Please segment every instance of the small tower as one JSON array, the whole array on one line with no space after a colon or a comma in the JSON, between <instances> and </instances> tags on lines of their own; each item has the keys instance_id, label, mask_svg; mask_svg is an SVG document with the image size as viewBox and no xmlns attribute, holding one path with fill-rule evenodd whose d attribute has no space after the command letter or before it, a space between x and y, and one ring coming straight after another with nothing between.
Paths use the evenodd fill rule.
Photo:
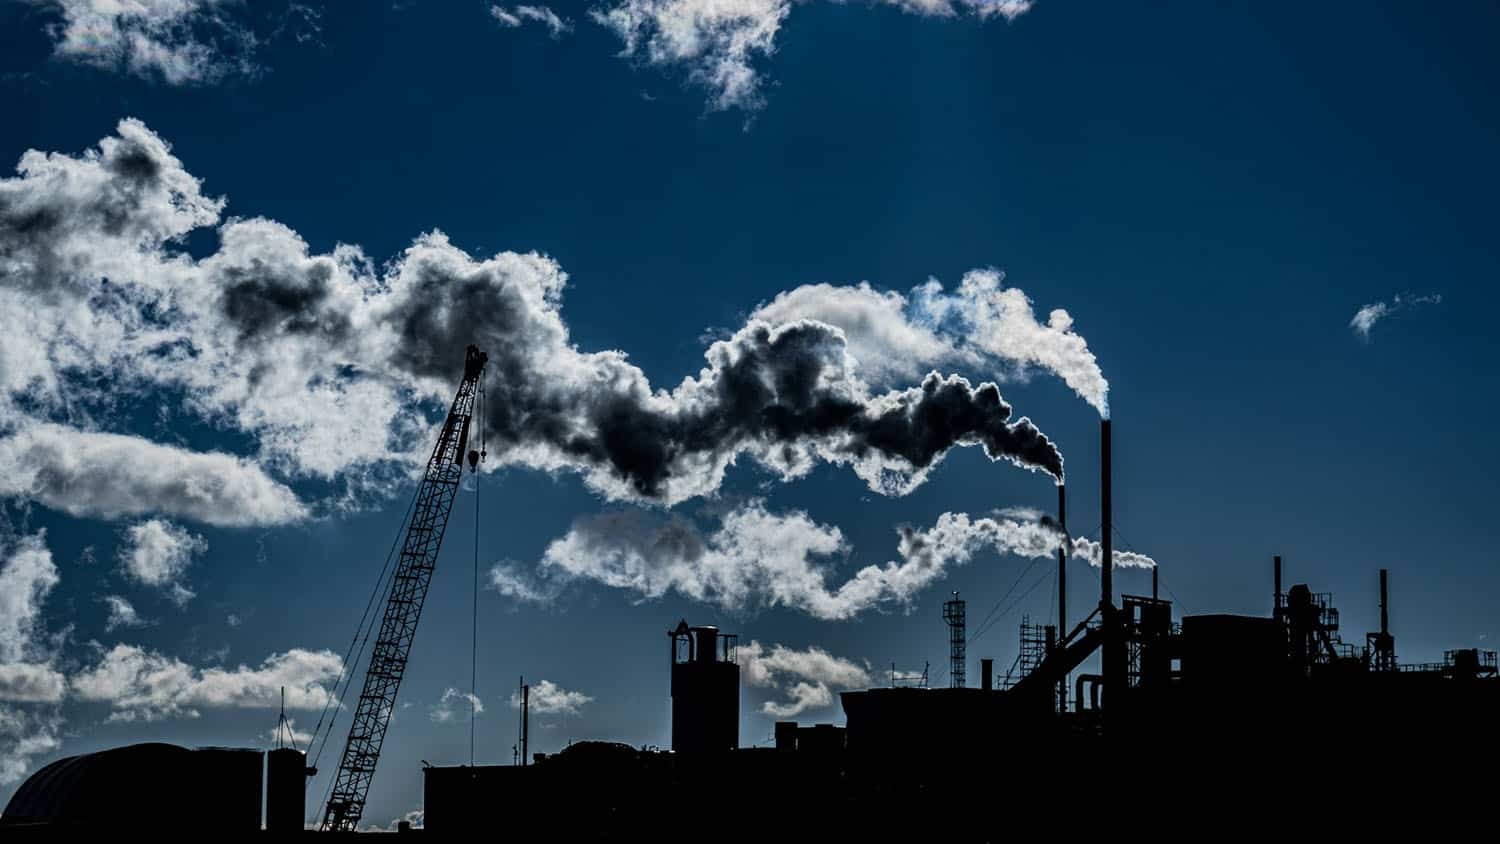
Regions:
<instances>
[{"instance_id":1,"label":"small tower","mask_svg":"<svg viewBox=\"0 0 1500 844\"><path fill-rule=\"evenodd\" d=\"M684 619L675 629L668 631L671 647L672 741L673 750L680 753L705 753L732 750L738 746L739 709L739 670L736 660L737 635L722 633L714 626L689 627Z\"/></svg>"},{"instance_id":2,"label":"small tower","mask_svg":"<svg viewBox=\"0 0 1500 844\"><path fill-rule=\"evenodd\" d=\"M943 618L950 631L950 687L955 688L964 688L966 684L966 602L958 598L958 592L954 591L953 599L943 604Z\"/></svg>"}]
</instances>

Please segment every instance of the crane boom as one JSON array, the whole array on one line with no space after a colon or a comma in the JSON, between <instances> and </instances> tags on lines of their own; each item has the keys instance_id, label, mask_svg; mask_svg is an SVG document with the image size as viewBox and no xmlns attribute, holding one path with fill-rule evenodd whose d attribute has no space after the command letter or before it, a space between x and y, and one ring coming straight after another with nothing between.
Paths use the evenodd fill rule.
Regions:
<instances>
[{"instance_id":1,"label":"crane boom","mask_svg":"<svg viewBox=\"0 0 1500 844\"><path fill-rule=\"evenodd\" d=\"M393 575L378 637L369 661L365 680L321 827L325 831L354 831L358 825L392 713L452 506L462 478L464 456L479 383L488 356L473 345L467 347L464 374L416 495L400 556Z\"/></svg>"}]
</instances>

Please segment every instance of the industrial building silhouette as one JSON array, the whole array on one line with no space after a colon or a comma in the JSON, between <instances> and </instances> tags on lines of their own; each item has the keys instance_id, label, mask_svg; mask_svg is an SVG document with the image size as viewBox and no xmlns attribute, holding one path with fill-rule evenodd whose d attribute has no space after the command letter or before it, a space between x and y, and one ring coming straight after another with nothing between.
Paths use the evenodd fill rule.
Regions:
<instances>
[{"instance_id":1,"label":"industrial building silhouette","mask_svg":"<svg viewBox=\"0 0 1500 844\"><path fill-rule=\"evenodd\" d=\"M891 687L842 692L843 725L778 722L773 747L739 747L740 681L735 635L682 621L668 631L672 748L639 748L618 742L585 741L508 766L424 766L425 835L493 834L622 840L689 831L720 840L923 836L997 840L1017 817L1061 830L1170 817L1250 818L1312 810L1350 826L1376 823L1396 805L1465 818L1496 788L1490 733L1500 700L1495 651L1448 650L1439 664L1400 664L1389 623L1390 581L1380 569L1380 628L1358 644L1345 642L1335 601L1301 583L1283 591L1281 558L1273 558L1267 616L1200 614L1179 618L1161 597L1111 593L1109 424L1102 426L1104 539L1100 603L1071 627L1022 625L1020 675L997 684L991 659L981 659L978 687L966 686L963 602L956 596L943 606L954 663L951 688ZM238 832L259 828L262 802L261 751L138 745L55 761L32 775L11 800L0 822L10 829L109 825L170 797L172 816L191 827ZM278 749L267 755L264 809L268 830L300 831L305 813L305 761L296 750ZM1082 671L1097 656L1098 671Z\"/></svg>"}]
</instances>

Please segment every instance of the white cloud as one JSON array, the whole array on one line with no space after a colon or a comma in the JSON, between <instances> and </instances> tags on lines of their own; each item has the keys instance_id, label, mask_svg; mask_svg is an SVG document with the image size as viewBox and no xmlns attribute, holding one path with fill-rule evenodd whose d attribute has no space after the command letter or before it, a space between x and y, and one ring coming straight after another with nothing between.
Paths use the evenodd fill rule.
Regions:
<instances>
[{"instance_id":1,"label":"white cloud","mask_svg":"<svg viewBox=\"0 0 1500 844\"><path fill-rule=\"evenodd\" d=\"M273 480L252 462L217 452L192 452L131 436L74 430L50 423L36 423L0 440L0 496L25 498L77 517L112 519L155 512L219 526L237 527L284 524L306 518L308 511L289 488Z\"/></svg>"},{"instance_id":2,"label":"white cloud","mask_svg":"<svg viewBox=\"0 0 1500 844\"><path fill-rule=\"evenodd\" d=\"M850 355L858 361L860 373L880 384L919 377L933 367L948 365L975 367L989 362L993 367L989 377L1025 379L1033 366L1058 376L1102 415L1108 414L1108 384L1084 338L1073 330L1073 317L1063 309L1052 310L1045 325L1036 319L1031 299L1019 288L1003 286L1004 274L994 269L974 269L965 274L957 290L949 293L934 279L912 290L910 296L874 290L867 282L855 286L805 285L783 293L754 311L750 317L778 325L808 318L839 327L847 336Z\"/></svg>"},{"instance_id":3,"label":"white cloud","mask_svg":"<svg viewBox=\"0 0 1500 844\"><path fill-rule=\"evenodd\" d=\"M541 680L530 685L527 703L529 712L536 715L550 715L573 716L579 715L581 707L593 701L592 697L583 693L565 689L548 680ZM510 699L510 707L519 710L521 706L520 692L512 692Z\"/></svg>"},{"instance_id":4,"label":"white cloud","mask_svg":"<svg viewBox=\"0 0 1500 844\"><path fill-rule=\"evenodd\" d=\"M37 640L40 627L40 615L47 596L60 580L57 568L46 544L45 530L5 541L0 537L0 549L5 555L4 565L0 567L0 663L15 663L39 656Z\"/></svg>"},{"instance_id":5,"label":"white cloud","mask_svg":"<svg viewBox=\"0 0 1500 844\"><path fill-rule=\"evenodd\" d=\"M624 0L591 13L596 22L612 30L625 43L621 54L661 66L685 67L690 79L710 92L710 107L716 110L735 108L754 110L763 105L761 78L752 63L773 53L777 33L791 9L792 0Z\"/></svg>"},{"instance_id":6,"label":"white cloud","mask_svg":"<svg viewBox=\"0 0 1500 844\"><path fill-rule=\"evenodd\" d=\"M226 616L225 624L233 629L241 626L242 620L238 614L231 613Z\"/></svg>"},{"instance_id":7,"label":"white cloud","mask_svg":"<svg viewBox=\"0 0 1500 844\"><path fill-rule=\"evenodd\" d=\"M152 519L129 526L125 531L126 543L119 549L119 558L126 573L138 583L167 590L179 607L184 605L195 595L180 581L195 556L207 550L207 544L202 537L170 522L159 519Z\"/></svg>"},{"instance_id":8,"label":"white cloud","mask_svg":"<svg viewBox=\"0 0 1500 844\"><path fill-rule=\"evenodd\" d=\"M1398 294L1389 301L1379 301L1365 305L1359 308L1349 322L1351 328L1362 340L1369 341L1372 329L1379 321L1404 309L1424 305L1441 303L1443 297L1439 294L1417 296Z\"/></svg>"},{"instance_id":9,"label":"white cloud","mask_svg":"<svg viewBox=\"0 0 1500 844\"><path fill-rule=\"evenodd\" d=\"M737 659L745 682L750 686L776 689L785 693L789 699L785 701L766 701L762 706L762 713L777 718L793 718L808 710L826 707L833 703L833 689L853 689L870 687L871 679L866 669L849 660L835 656L816 646L800 651L777 644L768 648L753 640L737 649Z\"/></svg>"},{"instance_id":10,"label":"white cloud","mask_svg":"<svg viewBox=\"0 0 1500 844\"><path fill-rule=\"evenodd\" d=\"M492 4L489 9L492 16L503 26L510 28L518 28L528 21L535 22L545 27L552 38L557 39L573 30L572 24L555 13L550 7L537 5L518 5L509 10L499 5Z\"/></svg>"},{"instance_id":11,"label":"white cloud","mask_svg":"<svg viewBox=\"0 0 1500 844\"><path fill-rule=\"evenodd\" d=\"M62 720L55 707L43 711L0 704L0 786L7 786L19 781L29 772L33 758L56 750L61 744L60 736Z\"/></svg>"},{"instance_id":12,"label":"white cloud","mask_svg":"<svg viewBox=\"0 0 1500 844\"><path fill-rule=\"evenodd\" d=\"M111 721L152 721L170 717L198 717L200 707L254 707L272 709L279 705L281 687L286 688L286 706L291 709L318 710L326 704L342 668L342 659L332 651L295 649L269 656L257 667L242 665L235 668L197 668L177 659L131 645L117 644L102 654L98 662L71 679L72 694L80 700L106 703L112 708Z\"/></svg>"},{"instance_id":13,"label":"white cloud","mask_svg":"<svg viewBox=\"0 0 1500 844\"><path fill-rule=\"evenodd\" d=\"M476 717L484 712L482 700L476 695L450 687L445 690L437 703L432 706L429 712L430 719L437 723L447 723L456 720L467 720L471 710Z\"/></svg>"},{"instance_id":14,"label":"white cloud","mask_svg":"<svg viewBox=\"0 0 1500 844\"><path fill-rule=\"evenodd\" d=\"M413 829L423 829L425 814L423 809L414 809L406 812L399 817L392 819L388 825L382 826L371 824L358 826L358 832L379 833L387 833L398 832L400 823L404 821Z\"/></svg>"},{"instance_id":15,"label":"white cloud","mask_svg":"<svg viewBox=\"0 0 1500 844\"><path fill-rule=\"evenodd\" d=\"M1011 21L1029 11L1034 4L1034 0L881 0L887 4L896 6L907 12L923 15L950 17L968 11L982 18L997 16L1007 21Z\"/></svg>"},{"instance_id":16,"label":"white cloud","mask_svg":"<svg viewBox=\"0 0 1500 844\"><path fill-rule=\"evenodd\" d=\"M161 80L173 86L212 82L230 74L254 71L249 55L257 41L253 33L231 21L221 10L229 3L218 0L49 0L61 12L62 22L51 28L57 57L100 68Z\"/></svg>"},{"instance_id":17,"label":"white cloud","mask_svg":"<svg viewBox=\"0 0 1500 844\"><path fill-rule=\"evenodd\" d=\"M704 534L694 522L676 514L661 515L643 510L616 511L576 518L568 533L548 545L534 575L507 563L491 571L492 585L517 600L550 600L573 581L592 581L654 599L673 592L732 611L784 606L824 620L845 620L879 607L908 605L923 590L946 575L949 567L966 564L982 551L1034 559L1054 557L1064 537L1052 522L1033 510L1008 510L977 519L961 513L943 513L930 528L898 527L897 560L864 566L833 586L836 563L852 551L838 527L816 523L806 512L773 513L756 499L719 514L717 528ZM1081 536L1072 538L1070 556L1097 566L1103 561L1099 544ZM1120 567L1151 567L1155 562L1141 553L1116 551L1113 560Z\"/></svg>"},{"instance_id":18,"label":"white cloud","mask_svg":"<svg viewBox=\"0 0 1500 844\"><path fill-rule=\"evenodd\" d=\"M60 744L61 717L58 705L64 694L64 677L51 664L53 655L42 639L41 615L46 599L59 581L58 571L46 542L44 530L14 538L0 535L0 551L5 557L0 569L0 702L0 745L0 787L20 780L29 770L33 757L54 751Z\"/></svg>"},{"instance_id":19,"label":"white cloud","mask_svg":"<svg viewBox=\"0 0 1500 844\"><path fill-rule=\"evenodd\" d=\"M117 595L108 595L101 599L108 607L109 611L105 626L105 632L112 632L119 628L131 628L143 626L145 622L131 603L124 597Z\"/></svg>"},{"instance_id":20,"label":"white cloud","mask_svg":"<svg viewBox=\"0 0 1500 844\"><path fill-rule=\"evenodd\" d=\"M47 664L33 663L0 663L0 701L35 703L55 703L62 700L66 684L63 674Z\"/></svg>"},{"instance_id":21,"label":"white cloud","mask_svg":"<svg viewBox=\"0 0 1500 844\"><path fill-rule=\"evenodd\" d=\"M622 55L656 66L683 68L691 81L709 91L709 106L716 111L737 108L752 111L764 105L762 76L755 66L775 52L777 34L799 0L614 0L590 13L595 22L613 31L623 42ZM1011 21L1031 8L1033 0L867 0L896 6L913 14L949 17L967 13L983 19L995 16Z\"/></svg>"}]
</instances>

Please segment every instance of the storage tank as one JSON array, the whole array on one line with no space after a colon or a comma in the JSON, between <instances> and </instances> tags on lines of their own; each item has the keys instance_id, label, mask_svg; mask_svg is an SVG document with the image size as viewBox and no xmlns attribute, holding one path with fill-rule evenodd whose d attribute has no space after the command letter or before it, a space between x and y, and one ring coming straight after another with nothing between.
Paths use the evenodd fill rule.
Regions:
<instances>
[{"instance_id":1,"label":"storage tank","mask_svg":"<svg viewBox=\"0 0 1500 844\"><path fill-rule=\"evenodd\" d=\"M14 825L83 828L97 827L115 834L137 817L150 816L165 819L177 828L227 833L259 831L262 805L262 753L256 749L206 748L193 750L164 743L142 743L56 760L33 774L16 790L0 819L0 826Z\"/></svg>"}]
</instances>

